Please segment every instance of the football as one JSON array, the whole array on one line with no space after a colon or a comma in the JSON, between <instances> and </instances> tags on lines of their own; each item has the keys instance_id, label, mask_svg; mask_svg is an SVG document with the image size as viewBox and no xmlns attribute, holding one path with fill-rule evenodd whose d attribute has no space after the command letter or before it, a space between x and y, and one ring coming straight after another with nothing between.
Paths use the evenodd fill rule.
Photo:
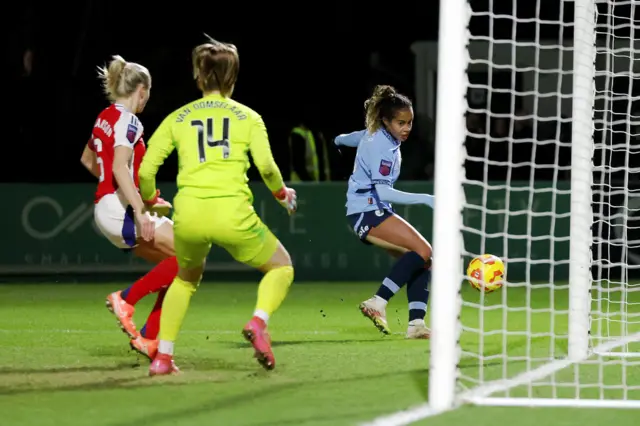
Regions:
<instances>
[{"instance_id":1,"label":"football","mask_svg":"<svg viewBox=\"0 0 640 426\"><path fill-rule=\"evenodd\" d=\"M505 278L505 266L502 260L497 256L489 254L484 254L473 259L469 264L467 270L467 279L471 286L478 290L487 293L493 292L503 286Z\"/></svg>"}]
</instances>

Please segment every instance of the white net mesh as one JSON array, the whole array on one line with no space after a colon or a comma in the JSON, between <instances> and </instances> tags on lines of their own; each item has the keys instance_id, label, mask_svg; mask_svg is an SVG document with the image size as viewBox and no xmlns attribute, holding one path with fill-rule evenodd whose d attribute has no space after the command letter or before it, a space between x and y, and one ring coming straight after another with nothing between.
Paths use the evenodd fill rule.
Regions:
<instances>
[{"instance_id":1,"label":"white net mesh","mask_svg":"<svg viewBox=\"0 0 640 426\"><path fill-rule=\"evenodd\" d=\"M640 15L636 18L632 1L610 1L599 5L596 30L598 39L597 54L595 112L594 120L595 126L594 186L595 216L593 312L592 335L595 344L640 331L640 278L638 271L640 264L640 188L638 180L640 176L640 102L640 55L636 55L636 27L640 22ZM631 343L615 350L622 355L640 355L640 343Z\"/></svg>"},{"instance_id":2,"label":"white net mesh","mask_svg":"<svg viewBox=\"0 0 640 426\"><path fill-rule=\"evenodd\" d=\"M574 2L532 1L519 9L516 0L470 2L471 12L469 49L465 177L466 201L463 212L464 256L467 261L485 252L501 257L507 266L507 285L491 295L480 293L465 284L462 291L460 385L465 390L499 380L525 376L568 356L569 342L569 272L572 207L571 164L572 124L585 125L572 117L572 100L581 97L595 104L585 131L594 154L588 175L593 175L593 236L586 234L585 245L593 238L591 270L593 275L591 340L593 345L616 341L640 331L640 181L640 127L640 81L633 84L640 67L635 60L635 1L592 1L591 7L597 17L596 34L591 33L591 47L596 41L595 89L573 93L573 56ZM514 383L492 395L502 397L640 400L640 357L592 356L586 361L539 376L532 374L522 384ZM640 351L640 342L616 347L623 355Z\"/></svg>"}]
</instances>

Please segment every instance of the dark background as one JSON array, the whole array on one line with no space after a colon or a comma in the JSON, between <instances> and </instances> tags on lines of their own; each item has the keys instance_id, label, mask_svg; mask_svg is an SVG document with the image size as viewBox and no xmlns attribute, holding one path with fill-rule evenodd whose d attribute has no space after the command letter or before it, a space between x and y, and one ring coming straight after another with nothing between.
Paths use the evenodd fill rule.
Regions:
<instances>
[{"instance_id":1,"label":"dark background","mask_svg":"<svg viewBox=\"0 0 640 426\"><path fill-rule=\"evenodd\" d=\"M205 41L204 32L219 40L236 44L240 52L241 70L234 98L259 112L265 118L276 157L282 168L288 165L286 148L288 132L302 113L330 135L363 127L362 105L372 86L381 82L392 84L410 95L413 88L413 55L409 48L412 40L436 37L438 13L424 1L405 2L396 19L381 21L383 2L359 6L354 3L333 1L307 5L307 10L297 3L289 5L268 2L240 3L199 2L188 8L177 2L135 1L124 3L98 0L68 4L25 1L17 4L16 19L11 21L10 59L14 84L10 85L14 102L21 106L16 111L21 126L12 127L13 131L26 128L21 134L12 134L11 139L18 138L21 150L29 157L31 166L16 174L2 171L3 181L91 181L91 177L81 169L78 159L97 114L107 105L96 76L96 66L104 64L114 53L149 67L153 80L152 98L141 117L148 138L164 116L176 108L200 96L191 77L191 48ZM381 50L397 75L378 75L370 67L370 53ZM32 77L23 77L22 56L27 47L35 52ZM169 165L161 170L161 179L174 180L175 168Z\"/></svg>"},{"instance_id":2,"label":"dark background","mask_svg":"<svg viewBox=\"0 0 640 426\"><path fill-rule=\"evenodd\" d=\"M199 96L191 75L190 52L194 46L204 41L203 33L238 46L241 60L241 71L234 98L258 111L265 119L276 159L286 175L288 171L288 131L302 116L331 140L336 134L363 128L363 103L375 84L390 84L414 98L414 56L410 49L411 43L418 40L438 40L438 1L410 0L395 4L382 1L335 1L295 3L275 2L200 2L194 3L135 1L124 3L101 0L79 2L56 2L20 1L8 12L11 114L5 116L7 147L18 150L22 166L16 170L15 155L4 152L0 176L3 182L60 182L91 181L92 177L81 168L78 159L96 116L107 104L96 76L96 66L104 65L114 53L149 67L153 80L152 98L141 117L148 138L166 114ZM572 21L572 3L562 6L556 1L541 1L539 10L530 1L470 1L474 10L509 14L522 18L538 16L542 19ZM495 19L490 27L488 17L475 16L469 28L473 34L508 39L554 38L559 34L559 26L518 23L518 32L513 34L513 19ZM174 180L176 171L174 155L160 173L160 180ZM29 77L24 73L23 56L27 48L33 52L33 68ZM430 178L428 171L408 177L415 179ZM427 145L432 142L413 137L416 144ZM563 33L566 38L573 37L569 26ZM427 162L433 157L417 149Z\"/></svg>"}]
</instances>

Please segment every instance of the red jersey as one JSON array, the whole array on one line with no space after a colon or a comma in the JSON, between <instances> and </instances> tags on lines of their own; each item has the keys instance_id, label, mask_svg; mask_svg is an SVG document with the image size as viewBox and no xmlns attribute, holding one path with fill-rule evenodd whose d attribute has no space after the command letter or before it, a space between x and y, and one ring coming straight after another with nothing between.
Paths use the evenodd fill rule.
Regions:
<instances>
[{"instance_id":1,"label":"red jersey","mask_svg":"<svg viewBox=\"0 0 640 426\"><path fill-rule=\"evenodd\" d=\"M112 171L113 167L114 151L116 146L125 146L133 150L131 162L129 165L136 188L139 188L139 182L138 173L146 148L142 137L143 133L143 126L135 115L121 105L113 104L100 113L94 125L91 138L88 143L90 149L97 154L97 162L100 168L100 176L94 202L97 203L104 195L115 193L118 189L118 185Z\"/></svg>"}]
</instances>

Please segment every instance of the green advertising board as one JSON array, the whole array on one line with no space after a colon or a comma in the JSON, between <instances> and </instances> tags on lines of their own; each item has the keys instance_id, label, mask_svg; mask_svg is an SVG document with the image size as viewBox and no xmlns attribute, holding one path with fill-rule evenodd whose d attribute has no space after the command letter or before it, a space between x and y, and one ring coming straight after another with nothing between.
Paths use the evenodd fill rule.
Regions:
<instances>
[{"instance_id":1,"label":"green advertising board","mask_svg":"<svg viewBox=\"0 0 640 426\"><path fill-rule=\"evenodd\" d=\"M0 272L1 276L64 274L93 274L101 277L114 273L147 271L150 265L115 248L100 235L93 221L93 193L95 186L91 184L4 184L0 186L8 202L0 212L3 238ZM509 281L541 281L566 279L568 272L569 193L566 189L538 187L533 192L527 187L506 190L504 186L469 186L466 192L467 208L463 211L465 250L469 253L492 253L506 259ZM387 273L392 261L383 251L360 243L347 223L344 210L346 182L298 185L299 212L290 218L261 183L252 184L256 210L263 220L281 240L294 258L297 280L332 281L380 280ZM399 206L396 210L428 239L432 239L432 210L425 206ZM222 250L214 248L209 256L207 270L213 272L224 272L226 277L242 277L247 268L235 262ZM397 186L401 190L432 193L431 182L408 182ZM163 184L160 189L170 201L175 193L175 184ZM446 198L437 202L447 202Z\"/></svg>"}]
</instances>

